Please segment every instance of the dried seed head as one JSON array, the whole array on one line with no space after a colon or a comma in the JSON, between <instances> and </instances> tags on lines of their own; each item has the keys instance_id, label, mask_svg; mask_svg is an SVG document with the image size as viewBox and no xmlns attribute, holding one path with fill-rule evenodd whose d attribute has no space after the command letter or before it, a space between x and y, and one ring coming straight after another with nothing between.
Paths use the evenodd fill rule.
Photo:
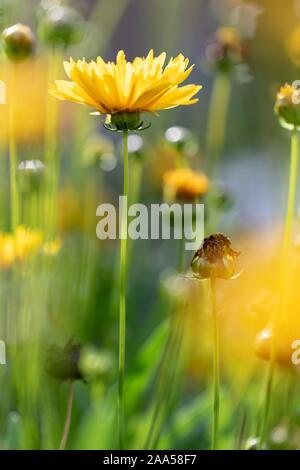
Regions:
<instances>
[{"instance_id":1,"label":"dried seed head","mask_svg":"<svg viewBox=\"0 0 300 470\"><path fill-rule=\"evenodd\" d=\"M81 373L79 369L79 364L81 353L81 346L73 342L71 339L64 347L53 346L48 350L46 358L46 369L47 373L58 380L81 379L83 378Z\"/></svg>"},{"instance_id":2,"label":"dried seed head","mask_svg":"<svg viewBox=\"0 0 300 470\"><path fill-rule=\"evenodd\" d=\"M195 254L192 260L191 265L193 271L196 276L201 279L217 278L226 279L231 279L235 275L236 269L236 261L240 253L232 249L230 239L222 233L217 233L205 238L199 250Z\"/></svg>"}]
</instances>

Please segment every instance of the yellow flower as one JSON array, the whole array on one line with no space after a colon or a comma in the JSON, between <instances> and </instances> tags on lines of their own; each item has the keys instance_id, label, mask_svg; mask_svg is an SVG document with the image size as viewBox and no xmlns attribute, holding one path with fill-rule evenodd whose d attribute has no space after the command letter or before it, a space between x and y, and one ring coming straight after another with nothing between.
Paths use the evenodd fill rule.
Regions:
<instances>
[{"instance_id":1,"label":"yellow flower","mask_svg":"<svg viewBox=\"0 0 300 470\"><path fill-rule=\"evenodd\" d=\"M21 225L17 227L15 234L9 233L4 233L0 234L0 267L5 268L9 268L16 262L23 262L29 256L34 253L37 253L41 247L43 240L43 235L41 231L36 230L32 230Z\"/></svg>"},{"instance_id":2,"label":"yellow flower","mask_svg":"<svg viewBox=\"0 0 300 470\"><path fill-rule=\"evenodd\" d=\"M117 56L116 63L104 61L101 57L97 57L96 61L87 62L83 59L76 62L70 57L70 62L64 62L65 70L71 81L58 80L50 89L50 93L57 98L91 106L99 113L111 116L111 122L119 129L123 127L122 116L126 119L128 129L138 128L141 123L139 114L144 111L153 112L182 105L190 105L195 103L199 100L193 97L202 87L192 84L178 87L191 73L193 66L188 68L188 61L181 53L164 67L166 56L165 52L155 58L152 49L145 58L137 57L131 62L127 62L124 51L120 51Z\"/></svg>"},{"instance_id":3,"label":"yellow flower","mask_svg":"<svg viewBox=\"0 0 300 470\"><path fill-rule=\"evenodd\" d=\"M0 267L5 269L8 268L14 263L15 259L15 251L14 238L12 234L1 234L0 237Z\"/></svg>"},{"instance_id":4,"label":"yellow flower","mask_svg":"<svg viewBox=\"0 0 300 470\"><path fill-rule=\"evenodd\" d=\"M164 189L165 195L167 199L178 200L193 200L198 197L200 197L207 193L210 185L209 181L206 175L202 173L194 171L188 168L177 168L179 169L170 170L165 173L163 178L164 180Z\"/></svg>"},{"instance_id":5,"label":"yellow flower","mask_svg":"<svg viewBox=\"0 0 300 470\"><path fill-rule=\"evenodd\" d=\"M286 49L290 59L296 66L300 66L300 27L298 27L292 31L289 35L286 41Z\"/></svg>"}]
</instances>

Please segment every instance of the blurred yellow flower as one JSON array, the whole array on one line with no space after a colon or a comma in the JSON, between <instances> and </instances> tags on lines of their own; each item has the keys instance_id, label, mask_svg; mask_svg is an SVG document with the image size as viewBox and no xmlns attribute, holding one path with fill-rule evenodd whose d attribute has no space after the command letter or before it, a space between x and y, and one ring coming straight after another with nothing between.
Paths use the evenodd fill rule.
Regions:
<instances>
[{"instance_id":1,"label":"blurred yellow flower","mask_svg":"<svg viewBox=\"0 0 300 470\"><path fill-rule=\"evenodd\" d=\"M179 169L170 170L165 173L163 177L164 183L164 189L165 195L167 199L176 200L193 200L206 194L209 189L210 185L209 180L205 174L193 170L189 168L177 168Z\"/></svg>"},{"instance_id":2,"label":"blurred yellow flower","mask_svg":"<svg viewBox=\"0 0 300 470\"><path fill-rule=\"evenodd\" d=\"M216 33L216 36L219 41L223 43L228 47L237 47L239 46L241 41L241 37L239 32L236 28L232 27L224 26L218 29Z\"/></svg>"},{"instance_id":3,"label":"blurred yellow flower","mask_svg":"<svg viewBox=\"0 0 300 470\"><path fill-rule=\"evenodd\" d=\"M62 243L60 239L51 240L44 243L44 236L42 231L37 230L33 230L22 225L19 225L14 233L0 233L0 267L6 269L10 268L14 263L18 262L23 263L30 255L42 252L47 255L52 256L56 255L60 250Z\"/></svg>"},{"instance_id":4,"label":"blurred yellow flower","mask_svg":"<svg viewBox=\"0 0 300 470\"><path fill-rule=\"evenodd\" d=\"M172 58L164 69L166 57L165 52L155 58L152 49L145 58L136 57L133 62L127 62L124 51L120 51L117 56L116 63L104 61L101 57L97 57L96 61L87 62L83 59L76 62L71 58L69 62L64 63L65 70L71 81L58 80L50 89L52 95L62 100L67 100L91 106L101 114L114 115L120 113L132 113L146 111L153 112L182 105L191 105L199 100L192 98L202 87L192 84L178 87L191 73L193 66L187 68L189 61L180 53L176 58Z\"/></svg>"},{"instance_id":5,"label":"blurred yellow flower","mask_svg":"<svg viewBox=\"0 0 300 470\"><path fill-rule=\"evenodd\" d=\"M300 26L299 26L293 30L288 36L286 42L286 49L289 57L293 64L297 66L300 66Z\"/></svg>"},{"instance_id":6,"label":"blurred yellow flower","mask_svg":"<svg viewBox=\"0 0 300 470\"><path fill-rule=\"evenodd\" d=\"M43 235L42 231L32 230L22 225L17 227L14 237L15 255L18 260L22 261L32 253L37 251L41 246L43 239Z\"/></svg>"},{"instance_id":7,"label":"blurred yellow flower","mask_svg":"<svg viewBox=\"0 0 300 470\"><path fill-rule=\"evenodd\" d=\"M22 262L31 254L37 252L41 246L43 240L43 236L42 232L34 230L29 229L24 226L18 226L14 234L10 233L4 233L0 234L0 267L4 268L8 268L13 265L16 261Z\"/></svg>"}]
</instances>

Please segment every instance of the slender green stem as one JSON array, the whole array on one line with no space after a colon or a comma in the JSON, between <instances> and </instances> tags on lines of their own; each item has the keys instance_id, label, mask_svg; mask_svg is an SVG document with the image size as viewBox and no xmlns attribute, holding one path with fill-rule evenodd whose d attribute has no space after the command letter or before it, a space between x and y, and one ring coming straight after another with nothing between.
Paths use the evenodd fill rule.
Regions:
<instances>
[{"instance_id":1,"label":"slender green stem","mask_svg":"<svg viewBox=\"0 0 300 470\"><path fill-rule=\"evenodd\" d=\"M132 157L130 167L130 193L129 204L132 205L137 203L140 199L142 178L143 162L141 158ZM134 245L133 240L129 239L127 249L127 272L130 272L133 258L133 247Z\"/></svg>"},{"instance_id":2,"label":"slender green stem","mask_svg":"<svg viewBox=\"0 0 300 470\"><path fill-rule=\"evenodd\" d=\"M288 266L289 252L292 235L293 218L294 214L297 184L298 160L298 134L296 130L292 132L291 139L290 173L289 180L288 198L286 216L284 234L283 248L282 259L282 272L281 295L281 301L283 304L285 300L284 295L286 288L286 284L288 272Z\"/></svg>"},{"instance_id":3,"label":"slender green stem","mask_svg":"<svg viewBox=\"0 0 300 470\"><path fill-rule=\"evenodd\" d=\"M212 440L211 449L216 451L218 444L218 435L219 419L220 397L220 375L219 352L219 328L217 315L216 298L216 279L211 278L210 282L211 286L212 313L213 319L213 344L214 348L213 359L213 393L214 397L213 402L213 417L212 436Z\"/></svg>"},{"instance_id":4,"label":"slender green stem","mask_svg":"<svg viewBox=\"0 0 300 470\"><path fill-rule=\"evenodd\" d=\"M47 109L45 133L45 161L47 168L47 178L45 208L45 224L47 232L50 232L51 237L55 237L57 226L56 214L57 198L57 188L58 182L59 164L57 156L57 133L58 111L58 102L49 94L47 104ZM52 84L57 77L60 63L62 59L61 54L61 50L58 48L54 48L49 52L48 69L48 82Z\"/></svg>"},{"instance_id":5,"label":"slender green stem","mask_svg":"<svg viewBox=\"0 0 300 470\"><path fill-rule=\"evenodd\" d=\"M227 116L230 99L230 93L231 89L230 76L224 72L218 72L215 77L211 98L209 111L208 124L206 148L209 160L210 176L215 177L218 169L219 161L223 149L226 127Z\"/></svg>"},{"instance_id":6,"label":"slender green stem","mask_svg":"<svg viewBox=\"0 0 300 470\"><path fill-rule=\"evenodd\" d=\"M286 300L286 290L288 274L289 253L292 235L293 221L295 206L298 166L298 135L296 130L294 130L291 135L291 152L290 161L289 184L287 206L283 242L281 272L281 279L279 293L278 309L275 309L273 321L273 339L271 345L270 363L269 366L266 384L264 406L261 429L260 440L260 445L263 445L267 429L272 396L272 386L274 377L276 354L276 331L278 324L278 319L284 309Z\"/></svg>"},{"instance_id":7,"label":"slender green stem","mask_svg":"<svg viewBox=\"0 0 300 470\"><path fill-rule=\"evenodd\" d=\"M225 72L219 72L215 75L209 109L208 123L206 147L206 151L208 159L208 170L211 180L217 179L219 170L220 159L224 146L228 109L230 101L231 88L230 75ZM214 204L212 193L210 192L207 197L206 205L207 204L209 216L207 225L208 233L214 232L217 228L219 221L220 213L218 209Z\"/></svg>"},{"instance_id":8,"label":"slender green stem","mask_svg":"<svg viewBox=\"0 0 300 470\"><path fill-rule=\"evenodd\" d=\"M60 444L59 450L63 450L65 449L69 433L71 422L73 405L74 387L74 381L71 379L69 382L68 392L67 405L67 410L65 423L62 438Z\"/></svg>"},{"instance_id":9,"label":"slender green stem","mask_svg":"<svg viewBox=\"0 0 300 470\"><path fill-rule=\"evenodd\" d=\"M123 205L122 210L120 258L120 290L119 313L119 373L118 396L118 422L119 442L120 450L124 449L124 390L125 368L125 353L126 331L126 288L127 266L127 232L128 218L126 205ZM124 166L123 195L126 199L126 204L128 199L129 185L129 169L128 146L128 131L123 131L123 162Z\"/></svg>"},{"instance_id":10,"label":"slender green stem","mask_svg":"<svg viewBox=\"0 0 300 470\"><path fill-rule=\"evenodd\" d=\"M10 171L10 186L11 208L11 228L13 232L14 232L19 222L19 199L17 181L17 148L15 134L15 95L17 83L17 65L12 64L12 92L10 97L9 118L9 149Z\"/></svg>"}]
</instances>

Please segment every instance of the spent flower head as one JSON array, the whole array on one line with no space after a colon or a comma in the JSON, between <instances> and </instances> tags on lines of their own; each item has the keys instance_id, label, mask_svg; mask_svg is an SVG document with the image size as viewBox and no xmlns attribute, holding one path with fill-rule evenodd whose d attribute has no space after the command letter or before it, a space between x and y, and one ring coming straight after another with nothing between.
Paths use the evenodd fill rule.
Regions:
<instances>
[{"instance_id":1,"label":"spent flower head","mask_svg":"<svg viewBox=\"0 0 300 470\"><path fill-rule=\"evenodd\" d=\"M80 360L82 347L80 345L73 342L72 338L65 346L61 347L54 345L49 348L46 355L46 372L51 376L59 380L74 380L83 378L82 374L79 368L79 362Z\"/></svg>"},{"instance_id":2,"label":"spent flower head","mask_svg":"<svg viewBox=\"0 0 300 470\"><path fill-rule=\"evenodd\" d=\"M76 62L71 58L69 62L64 63L65 69L70 81L58 80L50 89L50 93L55 97L62 100L67 100L90 106L95 109L96 113L108 116L108 126L114 130L137 130L143 127L141 116L142 111L153 113L157 111L183 105L191 105L199 100L193 96L201 89L201 86L192 84L183 86L178 86L188 78L194 66L188 67L189 61L181 54L171 59L165 67L166 54L162 53L157 58L151 50L146 57L137 57L131 62L127 61L124 51L120 51L117 55L116 62L106 62L99 56L95 61L87 62L83 59Z\"/></svg>"},{"instance_id":3,"label":"spent flower head","mask_svg":"<svg viewBox=\"0 0 300 470\"><path fill-rule=\"evenodd\" d=\"M233 27L223 26L218 29L208 45L206 51L206 56L209 62L214 65L218 69L224 71L230 71L235 66L247 62L248 53L245 41L242 37L238 29Z\"/></svg>"},{"instance_id":4,"label":"spent flower head","mask_svg":"<svg viewBox=\"0 0 300 470\"><path fill-rule=\"evenodd\" d=\"M205 238L201 246L194 256L191 263L191 267L195 276L200 279L209 279L213 278L232 279L236 277L236 269L237 259L241 252L236 251L231 248L231 241L227 236L221 233L217 233Z\"/></svg>"},{"instance_id":5,"label":"spent flower head","mask_svg":"<svg viewBox=\"0 0 300 470\"><path fill-rule=\"evenodd\" d=\"M277 94L276 99L274 110L277 115L279 119L280 124L285 128L289 130L300 130L300 100L299 89L295 85L295 83L291 84L286 83L285 85L281 87Z\"/></svg>"}]
</instances>

